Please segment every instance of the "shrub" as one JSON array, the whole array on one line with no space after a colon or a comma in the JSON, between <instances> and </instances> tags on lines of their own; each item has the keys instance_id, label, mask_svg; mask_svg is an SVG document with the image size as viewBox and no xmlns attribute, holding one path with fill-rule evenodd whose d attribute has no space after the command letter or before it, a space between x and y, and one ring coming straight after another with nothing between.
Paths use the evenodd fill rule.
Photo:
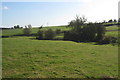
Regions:
<instances>
[{"instance_id":1,"label":"shrub","mask_svg":"<svg viewBox=\"0 0 120 80\"><path fill-rule=\"evenodd\" d=\"M27 28L27 26L25 26L25 28L23 30L24 35L29 36L30 36L31 32L32 34L31 28Z\"/></svg>"},{"instance_id":2,"label":"shrub","mask_svg":"<svg viewBox=\"0 0 120 80\"><path fill-rule=\"evenodd\" d=\"M28 28L32 28L32 25L30 24L29 23Z\"/></svg>"},{"instance_id":3,"label":"shrub","mask_svg":"<svg viewBox=\"0 0 120 80\"><path fill-rule=\"evenodd\" d=\"M110 44L110 43L114 45L114 43L117 43L117 38L115 37L110 36L106 36L102 39L104 40L99 41L99 44Z\"/></svg>"},{"instance_id":4,"label":"shrub","mask_svg":"<svg viewBox=\"0 0 120 80\"><path fill-rule=\"evenodd\" d=\"M56 34L60 34L61 33L61 29L56 29L55 33L56 31Z\"/></svg>"},{"instance_id":5,"label":"shrub","mask_svg":"<svg viewBox=\"0 0 120 80\"><path fill-rule=\"evenodd\" d=\"M20 25L16 25L18 26L14 26L14 29L18 29L21 28Z\"/></svg>"},{"instance_id":6,"label":"shrub","mask_svg":"<svg viewBox=\"0 0 120 80\"><path fill-rule=\"evenodd\" d=\"M81 33L80 36L81 34L80 38L81 36L81 41L85 41L83 42L90 41L94 41L95 39L97 30L96 29L96 25L93 23L88 23L86 26L85 24L82 30L81 29Z\"/></svg>"},{"instance_id":7,"label":"shrub","mask_svg":"<svg viewBox=\"0 0 120 80\"><path fill-rule=\"evenodd\" d=\"M103 40L103 37L104 39L106 29L105 28L102 24L98 23L96 24L97 32L96 41L98 41L98 42L102 40Z\"/></svg>"},{"instance_id":8,"label":"shrub","mask_svg":"<svg viewBox=\"0 0 120 80\"><path fill-rule=\"evenodd\" d=\"M55 35L55 33L52 29L48 29L45 33L45 39L52 40L50 39L54 39Z\"/></svg>"},{"instance_id":9,"label":"shrub","mask_svg":"<svg viewBox=\"0 0 120 80\"><path fill-rule=\"evenodd\" d=\"M71 27L76 28L74 27L78 28L76 27L82 27L80 26L84 25L87 20L83 15L83 17L79 17L77 14L74 21L73 19L71 22L69 22L68 26Z\"/></svg>"},{"instance_id":10,"label":"shrub","mask_svg":"<svg viewBox=\"0 0 120 80\"><path fill-rule=\"evenodd\" d=\"M111 41L111 37L109 36L105 36L103 40L99 40L99 44L109 44Z\"/></svg>"},{"instance_id":11,"label":"shrub","mask_svg":"<svg viewBox=\"0 0 120 80\"><path fill-rule=\"evenodd\" d=\"M36 38L40 40L44 39L43 35L43 31L41 30L40 29L37 33L37 37Z\"/></svg>"},{"instance_id":12,"label":"shrub","mask_svg":"<svg viewBox=\"0 0 120 80\"><path fill-rule=\"evenodd\" d=\"M72 31L68 31L64 32L64 40L69 40L78 42L77 41L79 40L78 37L77 33L71 30Z\"/></svg>"}]
</instances>

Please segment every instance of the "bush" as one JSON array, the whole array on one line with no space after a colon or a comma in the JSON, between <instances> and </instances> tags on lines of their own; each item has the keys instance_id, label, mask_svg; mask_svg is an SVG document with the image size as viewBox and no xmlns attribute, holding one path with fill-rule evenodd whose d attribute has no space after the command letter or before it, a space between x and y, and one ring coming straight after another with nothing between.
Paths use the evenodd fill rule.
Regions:
<instances>
[{"instance_id":1,"label":"bush","mask_svg":"<svg viewBox=\"0 0 120 80\"><path fill-rule=\"evenodd\" d=\"M104 39L106 29L105 26L101 25L103 24L97 23L96 24L97 32L96 41L98 41L98 42L102 40L103 40L103 37Z\"/></svg>"},{"instance_id":2,"label":"bush","mask_svg":"<svg viewBox=\"0 0 120 80\"><path fill-rule=\"evenodd\" d=\"M50 39L54 39L55 35L55 33L52 29L48 29L45 33L45 39L52 40Z\"/></svg>"},{"instance_id":3,"label":"bush","mask_svg":"<svg viewBox=\"0 0 120 80\"><path fill-rule=\"evenodd\" d=\"M104 40L99 41L99 44L110 44L110 43L114 45L114 43L117 43L117 38L115 37L110 36L106 36L102 39Z\"/></svg>"},{"instance_id":4,"label":"bush","mask_svg":"<svg viewBox=\"0 0 120 80\"><path fill-rule=\"evenodd\" d=\"M14 29L18 29L21 28L20 25L16 25L15 27L14 25Z\"/></svg>"},{"instance_id":5,"label":"bush","mask_svg":"<svg viewBox=\"0 0 120 80\"><path fill-rule=\"evenodd\" d=\"M82 26L83 25L84 25L87 20L83 15L83 17L79 17L77 14L74 21L73 19L70 23L69 21L68 27L72 27L75 28L76 27L77 28Z\"/></svg>"},{"instance_id":6,"label":"bush","mask_svg":"<svg viewBox=\"0 0 120 80\"><path fill-rule=\"evenodd\" d=\"M80 38L81 36L81 41L85 42L94 41L95 41L96 34L97 30L96 29L96 25L93 23L88 23L86 26L85 24L82 30L81 29L81 33L80 36L81 34Z\"/></svg>"},{"instance_id":7,"label":"bush","mask_svg":"<svg viewBox=\"0 0 120 80\"><path fill-rule=\"evenodd\" d=\"M43 31L41 30L40 29L37 33L37 37L36 38L40 40L44 39L43 35Z\"/></svg>"},{"instance_id":8,"label":"bush","mask_svg":"<svg viewBox=\"0 0 120 80\"><path fill-rule=\"evenodd\" d=\"M99 44L109 44L111 41L111 37L109 36L105 36L104 39L99 41Z\"/></svg>"},{"instance_id":9,"label":"bush","mask_svg":"<svg viewBox=\"0 0 120 80\"><path fill-rule=\"evenodd\" d=\"M31 32L32 34L31 28L27 28L27 27L23 29L23 31L24 35L29 36L30 36Z\"/></svg>"},{"instance_id":10,"label":"bush","mask_svg":"<svg viewBox=\"0 0 120 80\"><path fill-rule=\"evenodd\" d=\"M56 29L55 33L56 31L56 34L60 34L61 33L61 29Z\"/></svg>"},{"instance_id":11,"label":"bush","mask_svg":"<svg viewBox=\"0 0 120 80\"><path fill-rule=\"evenodd\" d=\"M75 32L71 30L72 31L68 31L64 32L64 40L66 40L77 41L75 42L79 41L78 36L79 35Z\"/></svg>"}]
</instances>

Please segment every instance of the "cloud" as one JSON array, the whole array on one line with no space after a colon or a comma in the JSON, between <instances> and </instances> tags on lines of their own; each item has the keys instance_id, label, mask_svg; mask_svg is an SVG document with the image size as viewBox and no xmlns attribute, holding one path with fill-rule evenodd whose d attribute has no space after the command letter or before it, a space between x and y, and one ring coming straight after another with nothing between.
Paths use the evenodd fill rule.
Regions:
<instances>
[{"instance_id":1,"label":"cloud","mask_svg":"<svg viewBox=\"0 0 120 80\"><path fill-rule=\"evenodd\" d=\"M3 7L4 10L8 10L9 8L6 6Z\"/></svg>"},{"instance_id":2,"label":"cloud","mask_svg":"<svg viewBox=\"0 0 120 80\"><path fill-rule=\"evenodd\" d=\"M6 10L10 9L6 6L2 6L1 8L0 6L0 10Z\"/></svg>"}]
</instances>

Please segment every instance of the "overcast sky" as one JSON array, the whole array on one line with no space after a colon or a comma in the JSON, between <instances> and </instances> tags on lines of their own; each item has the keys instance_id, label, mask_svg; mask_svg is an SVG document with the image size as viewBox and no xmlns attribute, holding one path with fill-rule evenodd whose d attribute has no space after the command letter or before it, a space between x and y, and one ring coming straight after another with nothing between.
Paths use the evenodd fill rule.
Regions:
<instances>
[{"instance_id":1,"label":"overcast sky","mask_svg":"<svg viewBox=\"0 0 120 80\"><path fill-rule=\"evenodd\" d=\"M2 14L0 17L2 16L2 20L1 18L0 21L2 21L2 26L8 26L6 27L13 26L19 24L19 25L24 26L30 24L34 26L38 26L42 25L44 26L49 25L47 26L56 25L65 25L69 22L75 18L76 14L80 16L85 16L88 20L89 22L93 22L97 21L97 22L105 20L107 21L110 19L118 19L118 1L120 0L2 0L2 6L0 6L0 14Z\"/></svg>"}]
</instances>

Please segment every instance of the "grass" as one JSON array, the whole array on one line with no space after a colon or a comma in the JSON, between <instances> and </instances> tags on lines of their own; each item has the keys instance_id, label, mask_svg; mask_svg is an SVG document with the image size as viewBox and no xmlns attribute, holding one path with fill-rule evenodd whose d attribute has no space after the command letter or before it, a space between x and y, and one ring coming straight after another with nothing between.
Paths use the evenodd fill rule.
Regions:
<instances>
[{"instance_id":1,"label":"grass","mask_svg":"<svg viewBox=\"0 0 120 80\"><path fill-rule=\"evenodd\" d=\"M9 30L2 30L2 36L10 36L19 34L23 34L23 29L11 29ZM40 30L48 30L50 28L55 31L57 29L61 29L61 31L66 31L71 29L69 28L64 27L66 26L60 26L56 27L44 27ZM36 32L40 29L36 28L32 28L32 33L38 33Z\"/></svg>"},{"instance_id":2,"label":"grass","mask_svg":"<svg viewBox=\"0 0 120 80\"><path fill-rule=\"evenodd\" d=\"M3 78L90 78L92 77L97 78L101 78L105 76L107 76L110 78L114 78L118 77L118 48L117 46L107 45L93 45L93 43L79 43L68 41L40 40L35 40L34 37L13 37L9 38L3 38L3 51L2 58L3 56L3 72L2 74Z\"/></svg>"},{"instance_id":3,"label":"grass","mask_svg":"<svg viewBox=\"0 0 120 80\"><path fill-rule=\"evenodd\" d=\"M118 26L109 26L105 28L107 29L105 30L118 30Z\"/></svg>"},{"instance_id":4,"label":"grass","mask_svg":"<svg viewBox=\"0 0 120 80\"><path fill-rule=\"evenodd\" d=\"M106 32L106 35L109 36L118 37L118 31L113 31L109 32Z\"/></svg>"},{"instance_id":5,"label":"grass","mask_svg":"<svg viewBox=\"0 0 120 80\"><path fill-rule=\"evenodd\" d=\"M19 34L23 34L23 29L9 29L11 30L7 29L9 30L2 30L2 36L10 36Z\"/></svg>"},{"instance_id":6,"label":"grass","mask_svg":"<svg viewBox=\"0 0 120 80\"><path fill-rule=\"evenodd\" d=\"M94 78L101 78L105 77L110 78L114 78L118 77L118 47L117 45L113 46L111 44L105 45L94 45L94 43L78 43L70 41L46 40L36 40L35 37L10 37L8 38L2 38L3 43L2 41L3 48L2 52L3 64L3 70L2 68L3 73L2 74L3 78ZM18 34L23 34L22 29L14 29L10 30L3 30L1 35L4 36L10 36ZM59 26L57 27L46 27L42 28L42 30L46 30L50 28L51 28L55 31L56 29L60 29L63 31L70 30L70 28L62 27L63 26ZM118 35L118 31L109 31L111 32L106 32L106 35L111 36L117 37ZM105 29L109 30L116 30L119 28L116 26L110 26ZM38 28L33 28L32 31L32 33L36 33L38 30ZM63 34L60 34L56 37L59 38L63 38Z\"/></svg>"}]
</instances>

